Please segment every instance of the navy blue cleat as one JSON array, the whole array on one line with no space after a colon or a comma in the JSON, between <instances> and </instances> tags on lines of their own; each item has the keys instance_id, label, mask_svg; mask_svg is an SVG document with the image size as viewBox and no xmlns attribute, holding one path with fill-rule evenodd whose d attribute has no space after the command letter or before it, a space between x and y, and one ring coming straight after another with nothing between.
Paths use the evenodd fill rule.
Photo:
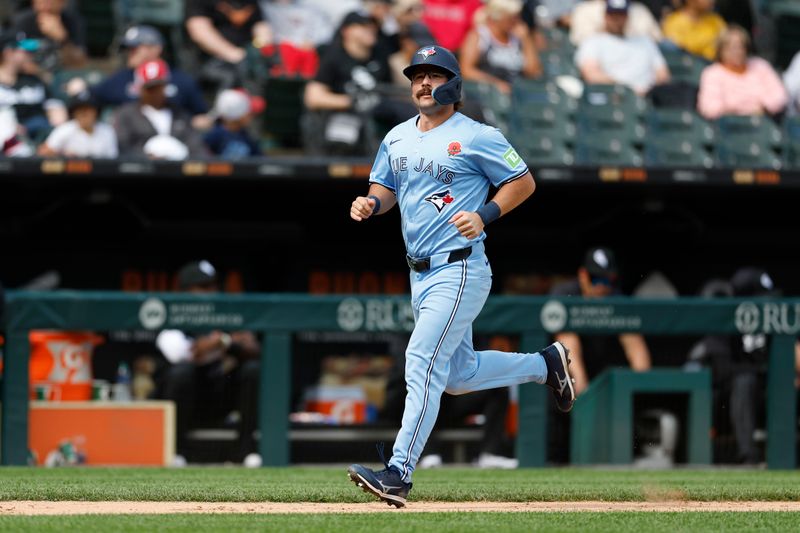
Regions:
<instances>
[{"instance_id":1,"label":"navy blue cleat","mask_svg":"<svg viewBox=\"0 0 800 533\"><path fill-rule=\"evenodd\" d=\"M547 378L545 383L552 389L558 409L562 412L568 412L572 409L576 396L574 385L574 378L571 377L568 366L570 362L569 357L569 351L561 342L555 342L544 349L539 353L544 357L548 372Z\"/></svg>"},{"instance_id":2,"label":"navy blue cleat","mask_svg":"<svg viewBox=\"0 0 800 533\"><path fill-rule=\"evenodd\" d=\"M372 494L389 505L401 508L405 506L407 497L412 485L403 481L400 471L394 466L390 466L383 470L377 472L358 464L353 464L348 469L348 475L351 480L364 491Z\"/></svg>"}]
</instances>

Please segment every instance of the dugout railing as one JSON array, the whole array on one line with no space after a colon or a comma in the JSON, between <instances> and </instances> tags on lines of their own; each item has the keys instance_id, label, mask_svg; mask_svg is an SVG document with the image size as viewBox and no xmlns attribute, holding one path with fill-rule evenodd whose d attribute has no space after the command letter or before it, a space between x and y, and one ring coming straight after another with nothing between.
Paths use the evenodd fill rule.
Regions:
<instances>
[{"instance_id":1,"label":"dugout railing","mask_svg":"<svg viewBox=\"0 0 800 533\"><path fill-rule=\"evenodd\" d=\"M290 458L289 425L292 334L299 331L357 331L408 332L414 325L408 297L353 296L349 297L273 294L196 296L172 293L136 293L64 291L38 293L14 291L8 293L4 329L6 338L2 395L2 433L0 437L2 465L23 465L27 462L29 381L28 377L29 331L39 329L108 331L175 328L190 331L217 329L248 329L263 334L259 419L260 435L259 447L265 466L288 465ZM574 298L491 296L474 325L475 333L519 334L521 351L535 351L548 343L553 332L567 330L585 334L612 334L626 332L660 335L750 334L762 332L771 336L767 386L767 461L770 469L795 469L797 428L794 345L800 329L800 299L716 299L683 298L666 300L649 300L620 297L592 301ZM545 466L546 461L548 389L534 384L520 386L517 452L521 467Z\"/></svg>"}]
</instances>

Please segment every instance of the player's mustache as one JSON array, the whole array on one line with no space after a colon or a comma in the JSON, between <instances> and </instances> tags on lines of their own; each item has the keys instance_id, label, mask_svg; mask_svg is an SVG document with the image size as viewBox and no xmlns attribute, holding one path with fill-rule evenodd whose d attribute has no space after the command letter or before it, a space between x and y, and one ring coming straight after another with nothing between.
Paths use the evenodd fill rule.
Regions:
<instances>
[{"instance_id":1,"label":"player's mustache","mask_svg":"<svg viewBox=\"0 0 800 533\"><path fill-rule=\"evenodd\" d=\"M430 95L432 94L432 89L430 88L422 88L416 93L416 97L419 98L423 96Z\"/></svg>"}]
</instances>

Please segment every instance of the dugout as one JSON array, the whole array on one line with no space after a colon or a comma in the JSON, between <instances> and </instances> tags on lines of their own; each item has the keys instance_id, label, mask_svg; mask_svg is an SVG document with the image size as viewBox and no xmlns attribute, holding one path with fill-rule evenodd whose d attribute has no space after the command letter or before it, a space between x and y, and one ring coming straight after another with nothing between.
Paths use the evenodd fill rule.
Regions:
<instances>
[{"instance_id":1,"label":"dugout","mask_svg":"<svg viewBox=\"0 0 800 533\"><path fill-rule=\"evenodd\" d=\"M8 297L5 321L6 341L4 384L2 394L2 464L25 464L27 451L29 330L36 329L98 330L178 327L200 331L219 321L234 322L239 328L263 332L259 424L261 431L259 449L266 465L286 465L289 461L289 376L291 364L303 364L291 358L291 334L298 331L366 331L379 327L403 331L401 321L376 321L369 310L407 305L407 298L377 298L297 295L197 296L169 294L132 294L68 291L50 293L12 292ZM739 334L761 332L772 336L768 387L767 458L770 468L796 468L796 392L794 388L794 351L800 301L789 299L730 299L713 301L690 298L667 300L642 300L618 297L595 301L571 298L491 297L475 324L475 331L520 334L522 351L533 351L546 344L548 335L563 328L581 333L617 333L621 331L664 334L707 333ZM544 387L528 384L521 386L517 451L521 466L545 465L547 401L548 392Z\"/></svg>"}]
</instances>

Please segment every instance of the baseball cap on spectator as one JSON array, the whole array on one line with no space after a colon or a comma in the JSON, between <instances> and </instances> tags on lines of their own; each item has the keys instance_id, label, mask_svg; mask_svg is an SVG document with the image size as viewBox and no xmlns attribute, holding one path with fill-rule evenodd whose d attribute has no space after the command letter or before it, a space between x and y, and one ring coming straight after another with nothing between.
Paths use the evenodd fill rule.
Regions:
<instances>
[{"instance_id":1,"label":"baseball cap on spectator","mask_svg":"<svg viewBox=\"0 0 800 533\"><path fill-rule=\"evenodd\" d=\"M142 45L154 45L163 46L164 42L161 34L155 27L148 25L131 26L125 33L121 44L123 47L132 48Z\"/></svg>"},{"instance_id":2,"label":"baseball cap on spectator","mask_svg":"<svg viewBox=\"0 0 800 533\"><path fill-rule=\"evenodd\" d=\"M352 25L366 25L370 24L379 27L378 21L373 17L363 12L358 11L354 11L347 14L343 19L339 27L339 31L342 31L343 29Z\"/></svg>"},{"instance_id":3,"label":"baseball cap on spectator","mask_svg":"<svg viewBox=\"0 0 800 533\"><path fill-rule=\"evenodd\" d=\"M67 101L67 108L71 114L76 109L80 107L90 107L97 108L100 106L89 90L83 90L69 97Z\"/></svg>"},{"instance_id":4,"label":"baseball cap on spectator","mask_svg":"<svg viewBox=\"0 0 800 533\"><path fill-rule=\"evenodd\" d=\"M772 296L779 296L780 292L776 287L770 275L763 269L755 267L744 267L736 271L732 277L730 282L732 287L734 296L747 297Z\"/></svg>"},{"instance_id":5,"label":"baseball cap on spectator","mask_svg":"<svg viewBox=\"0 0 800 533\"><path fill-rule=\"evenodd\" d=\"M227 89L222 91L217 95L214 106L212 110L212 115L228 120L237 120L249 113L258 114L264 111L266 104L263 98L249 94L245 89Z\"/></svg>"},{"instance_id":6,"label":"baseball cap on spectator","mask_svg":"<svg viewBox=\"0 0 800 533\"><path fill-rule=\"evenodd\" d=\"M170 79L170 70L165 61L159 59L150 61L143 63L136 68L134 72L134 85L138 88L145 88L157 85L163 85L169 83Z\"/></svg>"},{"instance_id":7,"label":"baseball cap on spectator","mask_svg":"<svg viewBox=\"0 0 800 533\"><path fill-rule=\"evenodd\" d=\"M38 50L40 45L39 40L30 38L23 32L17 32L9 30L0 35L0 50L4 50L7 48L21 49L30 52L34 52Z\"/></svg>"},{"instance_id":8,"label":"baseball cap on spectator","mask_svg":"<svg viewBox=\"0 0 800 533\"><path fill-rule=\"evenodd\" d=\"M603 247L594 247L587 250L584 260L583 266L592 278L597 278L609 281L612 284L616 283L618 276L618 269L615 254L610 249Z\"/></svg>"},{"instance_id":9,"label":"baseball cap on spectator","mask_svg":"<svg viewBox=\"0 0 800 533\"><path fill-rule=\"evenodd\" d=\"M177 276L178 286L179 290L185 290L189 288L198 286L203 287L208 287L216 284L218 280L217 272L214 266L208 260L200 260L185 264L179 271Z\"/></svg>"},{"instance_id":10,"label":"baseball cap on spectator","mask_svg":"<svg viewBox=\"0 0 800 533\"><path fill-rule=\"evenodd\" d=\"M414 41L418 47L437 45L436 40L426 25L419 22L415 22L409 26L406 36Z\"/></svg>"},{"instance_id":11,"label":"baseball cap on spectator","mask_svg":"<svg viewBox=\"0 0 800 533\"><path fill-rule=\"evenodd\" d=\"M629 9L631 3L627 0L606 0L606 13L627 13Z\"/></svg>"}]
</instances>

